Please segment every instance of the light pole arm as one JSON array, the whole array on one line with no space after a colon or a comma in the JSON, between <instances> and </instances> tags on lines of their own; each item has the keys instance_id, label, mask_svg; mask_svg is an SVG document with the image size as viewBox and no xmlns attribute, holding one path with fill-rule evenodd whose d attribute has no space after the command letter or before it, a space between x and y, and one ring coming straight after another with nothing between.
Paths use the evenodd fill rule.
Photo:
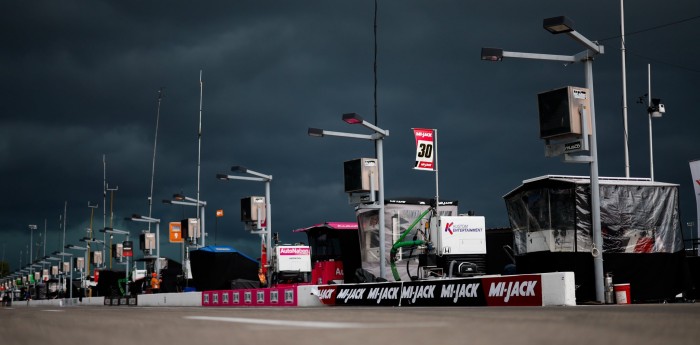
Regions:
<instances>
[{"instance_id":1,"label":"light pole arm","mask_svg":"<svg viewBox=\"0 0 700 345\"><path fill-rule=\"evenodd\" d=\"M182 201L174 200L164 200L168 202L167 203L175 205L193 206L197 206L199 205L195 202ZM204 202L199 201L202 206L204 206L207 204Z\"/></svg>"},{"instance_id":2,"label":"light pole arm","mask_svg":"<svg viewBox=\"0 0 700 345\"><path fill-rule=\"evenodd\" d=\"M535 53L517 52L503 51L503 57L519 58L526 59L540 60L557 61L573 63L578 61L575 56L561 55L543 54Z\"/></svg>"},{"instance_id":3,"label":"light pole arm","mask_svg":"<svg viewBox=\"0 0 700 345\"><path fill-rule=\"evenodd\" d=\"M323 130L322 132L323 136L331 136L338 137L351 138L360 139L371 140L375 140L375 139L373 135L365 134L361 134L342 132Z\"/></svg>"},{"instance_id":4,"label":"light pole arm","mask_svg":"<svg viewBox=\"0 0 700 345\"><path fill-rule=\"evenodd\" d=\"M265 182L268 180L260 177L257 177L241 176L235 175L225 175L226 177L226 179L230 179L243 180L250 181Z\"/></svg>"},{"instance_id":5,"label":"light pole arm","mask_svg":"<svg viewBox=\"0 0 700 345\"><path fill-rule=\"evenodd\" d=\"M604 46L598 44L591 41L576 31L575 30L573 31L567 32L567 36L568 35L583 45L588 49L593 51L598 54L604 54Z\"/></svg>"},{"instance_id":6,"label":"light pole arm","mask_svg":"<svg viewBox=\"0 0 700 345\"><path fill-rule=\"evenodd\" d=\"M262 179L262 181L270 181L272 180L272 176L271 175L267 175L254 171L247 169L246 168L246 173L256 176Z\"/></svg>"},{"instance_id":7,"label":"light pole arm","mask_svg":"<svg viewBox=\"0 0 700 345\"><path fill-rule=\"evenodd\" d=\"M365 120L363 120L362 123L362 125L368 128L385 137L388 136L389 136L389 131L378 127L371 123Z\"/></svg>"}]
</instances>

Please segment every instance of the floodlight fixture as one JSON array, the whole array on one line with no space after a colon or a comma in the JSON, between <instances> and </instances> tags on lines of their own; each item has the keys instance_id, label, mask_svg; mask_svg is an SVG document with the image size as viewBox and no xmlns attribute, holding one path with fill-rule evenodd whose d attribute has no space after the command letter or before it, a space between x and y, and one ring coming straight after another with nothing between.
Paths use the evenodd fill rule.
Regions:
<instances>
[{"instance_id":1,"label":"floodlight fixture","mask_svg":"<svg viewBox=\"0 0 700 345\"><path fill-rule=\"evenodd\" d=\"M500 48L482 47L481 52L481 60L492 61L502 61L503 59L503 49Z\"/></svg>"},{"instance_id":2,"label":"floodlight fixture","mask_svg":"<svg viewBox=\"0 0 700 345\"><path fill-rule=\"evenodd\" d=\"M310 136L315 137L323 137L324 135L324 130L317 128L308 128L308 132L306 133Z\"/></svg>"},{"instance_id":3,"label":"floodlight fixture","mask_svg":"<svg viewBox=\"0 0 700 345\"><path fill-rule=\"evenodd\" d=\"M363 119L359 114L355 113L347 113L342 115L343 121L349 124L360 124L376 132L376 135L372 136L374 140L388 136L389 136L389 131L378 127L371 123Z\"/></svg>"},{"instance_id":4,"label":"floodlight fixture","mask_svg":"<svg viewBox=\"0 0 700 345\"><path fill-rule=\"evenodd\" d=\"M99 230L101 232L113 234L129 235L130 233L129 231L116 229L110 227L106 227L106 228Z\"/></svg>"},{"instance_id":5,"label":"floodlight fixture","mask_svg":"<svg viewBox=\"0 0 700 345\"><path fill-rule=\"evenodd\" d=\"M362 117L359 114L355 113L347 113L342 115L342 120L345 122L349 124L360 124L364 121Z\"/></svg>"},{"instance_id":6,"label":"floodlight fixture","mask_svg":"<svg viewBox=\"0 0 700 345\"><path fill-rule=\"evenodd\" d=\"M547 18L543 20L543 28L553 34L557 34L570 32L574 31L573 26L573 21L565 16L556 16L558 17Z\"/></svg>"},{"instance_id":7,"label":"floodlight fixture","mask_svg":"<svg viewBox=\"0 0 700 345\"><path fill-rule=\"evenodd\" d=\"M248 171L248 169L246 167L242 166L232 166L231 169L232 172L247 173Z\"/></svg>"}]
</instances>

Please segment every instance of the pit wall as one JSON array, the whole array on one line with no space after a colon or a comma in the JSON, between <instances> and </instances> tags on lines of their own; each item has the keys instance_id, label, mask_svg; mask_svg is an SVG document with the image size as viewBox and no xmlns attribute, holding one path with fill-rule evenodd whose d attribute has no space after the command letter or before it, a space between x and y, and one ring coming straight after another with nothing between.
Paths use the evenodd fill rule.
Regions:
<instances>
[{"instance_id":1,"label":"pit wall","mask_svg":"<svg viewBox=\"0 0 700 345\"><path fill-rule=\"evenodd\" d=\"M573 271L551 273L503 276L485 276L469 278L440 279L410 282L392 282L357 284L321 285L305 285L274 288L224 290L197 292L150 294L144 294L133 297L106 298L102 297L63 299L20 301L14 301L12 307L113 306L151 306L258 307L307 307L330 306L523 306L576 306L575 289L575 279Z\"/></svg>"},{"instance_id":2,"label":"pit wall","mask_svg":"<svg viewBox=\"0 0 700 345\"><path fill-rule=\"evenodd\" d=\"M557 272L552 273L503 276L485 276L469 278L439 279L410 282L391 282L356 284L322 285L307 285L294 287L276 288L207 291L202 293L202 306L209 307L309 307L326 305L331 306L489 306L576 306L574 272Z\"/></svg>"},{"instance_id":3,"label":"pit wall","mask_svg":"<svg viewBox=\"0 0 700 345\"><path fill-rule=\"evenodd\" d=\"M210 307L304 307L323 306L323 304L313 292L318 289L316 285L299 285L297 286L291 286L275 288L242 289L230 290L219 290L202 292L201 299L201 306Z\"/></svg>"},{"instance_id":4,"label":"pit wall","mask_svg":"<svg viewBox=\"0 0 700 345\"><path fill-rule=\"evenodd\" d=\"M85 297L81 299L77 298L73 298L38 300L30 300L28 304L27 301L18 301L16 300L12 302L12 306L15 307L37 306L42 307L51 307L74 306L80 306L103 305L105 297Z\"/></svg>"},{"instance_id":5,"label":"pit wall","mask_svg":"<svg viewBox=\"0 0 700 345\"><path fill-rule=\"evenodd\" d=\"M502 276L486 276L452 279L440 279L406 282L389 282L362 284L321 285L312 291L324 305L341 306L460 306L542 306L559 305L572 306L576 304L575 293L575 281L573 271L552 273Z\"/></svg>"}]
</instances>

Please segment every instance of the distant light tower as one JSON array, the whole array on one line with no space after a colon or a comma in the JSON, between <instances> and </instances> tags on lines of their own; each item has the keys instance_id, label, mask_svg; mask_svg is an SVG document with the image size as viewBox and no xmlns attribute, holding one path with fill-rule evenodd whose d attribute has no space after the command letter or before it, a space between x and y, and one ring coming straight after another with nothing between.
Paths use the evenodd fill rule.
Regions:
<instances>
[{"instance_id":1,"label":"distant light tower","mask_svg":"<svg viewBox=\"0 0 700 345\"><path fill-rule=\"evenodd\" d=\"M110 228L113 227L113 220L114 214L113 210L114 198L114 192L118 190L118 186L111 188L110 189L109 184L107 184L106 190L110 192ZM112 256L112 239L113 237L111 233L110 235L109 250L110 251L109 256L110 263L109 267L111 270ZM106 233L102 236L104 237L105 244L106 246ZM104 260L105 253L103 253L103 258Z\"/></svg>"},{"instance_id":2,"label":"distant light tower","mask_svg":"<svg viewBox=\"0 0 700 345\"><path fill-rule=\"evenodd\" d=\"M93 226L93 222L94 210L99 207L97 203L93 205L92 205L90 201L88 201L88 206L91 210L90 221L90 226L88 229L88 235L87 237L91 239L93 238L92 232ZM86 272L90 272L90 257L89 255L91 246L89 241L87 244L87 252L88 254L86 260Z\"/></svg>"},{"instance_id":3,"label":"distant light tower","mask_svg":"<svg viewBox=\"0 0 700 345\"><path fill-rule=\"evenodd\" d=\"M33 260L33 231L37 229L37 225L33 224L28 225L28 226L30 230L30 244L29 249L30 251L28 264L31 264ZM33 269L30 269L30 272L33 273Z\"/></svg>"}]
</instances>

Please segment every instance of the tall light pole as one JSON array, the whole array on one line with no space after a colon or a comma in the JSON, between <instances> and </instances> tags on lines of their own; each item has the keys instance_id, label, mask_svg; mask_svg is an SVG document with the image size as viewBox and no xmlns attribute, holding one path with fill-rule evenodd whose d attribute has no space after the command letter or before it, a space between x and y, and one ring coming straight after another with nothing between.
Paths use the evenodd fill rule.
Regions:
<instances>
[{"instance_id":1,"label":"tall light pole","mask_svg":"<svg viewBox=\"0 0 700 345\"><path fill-rule=\"evenodd\" d=\"M64 257L67 256L69 257L69 270L70 274L68 287L69 291L69 297L72 301L73 296L72 292L73 292L72 286L73 274L72 260L71 259L73 255L73 254L65 252L54 252L53 254L57 256L61 256L62 262L64 261ZM63 271L63 266L62 269Z\"/></svg>"},{"instance_id":2,"label":"tall light pole","mask_svg":"<svg viewBox=\"0 0 700 345\"><path fill-rule=\"evenodd\" d=\"M62 259L55 256L47 256L45 259L51 262L48 263L52 264L50 263L53 261L62 261ZM57 277L57 276L53 274L52 268L53 266L51 265L49 266L50 274L48 275L52 276L53 275L58 281L60 277ZM57 296L58 296L60 291L57 288ZM57 272L58 274L58 271Z\"/></svg>"},{"instance_id":3,"label":"tall light pole","mask_svg":"<svg viewBox=\"0 0 700 345\"><path fill-rule=\"evenodd\" d=\"M652 65L648 64L648 77L647 108L649 127L649 143L650 165L650 178L652 182L655 181L654 174L654 165L653 148L652 125L652 118L661 118L665 110L664 106L660 103L660 99L653 99L651 92L651 66Z\"/></svg>"},{"instance_id":4,"label":"tall light pole","mask_svg":"<svg viewBox=\"0 0 700 345\"><path fill-rule=\"evenodd\" d=\"M105 228L100 230L100 232L102 232L106 234L109 233L111 238L112 234L126 235L126 237L125 241L129 241L130 231L115 229L111 227L107 227ZM128 278L130 266L129 265L129 258L127 255L126 259L125 278L127 279L126 286L126 295L129 295L129 285Z\"/></svg>"},{"instance_id":5,"label":"tall light pole","mask_svg":"<svg viewBox=\"0 0 700 345\"><path fill-rule=\"evenodd\" d=\"M64 201L64 211L62 215L61 214L59 220L63 222L59 222L59 227L62 227L62 240L60 248L65 248L66 229L67 223L67 201ZM64 256L60 255L57 255L61 257L61 271L65 270L64 269ZM65 282L66 277L65 276L65 271L62 277L63 281ZM65 284L61 286L65 287ZM56 252L54 254L58 253L60 252ZM72 279L72 274L71 277Z\"/></svg>"},{"instance_id":6,"label":"tall light pole","mask_svg":"<svg viewBox=\"0 0 700 345\"><path fill-rule=\"evenodd\" d=\"M481 60L500 61L506 57L553 61L574 63L583 61L585 73L585 83L590 92L590 116L591 120L590 147L590 157L567 157L569 162L590 162L591 212L592 236L593 244L592 253L594 261L594 273L596 300L604 304L604 286L602 248L602 239L600 219L600 198L596 133L592 63L595 56L604 53L604 46L589 40L573 29L573 22L565 16L550 18L544 19L543 28L553 34L565 33L576 41L585 46L586 50L572 56L513 52L508 52L498 48L482 48Z\"/></svg>"},{"instance_id":7,"label":"tall light pole","mask_svg":"<svg viewBox=\"0 0 700 345\"><path fill-rule=\"evenodd\" d=\"M93 225L94 210L99 207L97 203L93 205L88 200L88 206L91 210L90 221L90 226L88 230L88 238L92 238L93 237L92 233ZM90 272L90 260L89 255L88 256L87 254L86 261L86 272ZM89 254L91 246L89 241L87 244L87 250L88 254Z\"/></svg>"},{"instance_id":8,"label":"tall light pole","mask_svg":"<svg viewBox=\"0 0 700 345\"><path fill-rule=\"evenodd\" d=\"M201 243L201 247L205 246L206 231L205 228L205 208L207 204L206 201L194 199L180 194L174 194L172 200L163 200L162 202L165 204L189 206L193 206L197 207L197 218L198 222L197 225L200 229L200 234L202 238ZM182 242L181 251L183 274L186 280L190 277L190 272L187 272L189 265L188 266L189 258L189 249L185 251L185 238L182 238ZM199 248L195 232L194 236L195 242L194 241L195 248ZM199 223L200 219L201 214L201 224ZM201 207L201 212L198 211Z\"/></svg>"},{"instance_id":9,"label":"tall light pole","mask_svg":"<svg viewBox=\"0 0 700 345\"><path fill-rule=\"evenodd\" d=\"M84 259L85 261L83 269L81 273L81 288L85 289L86 287L86 280L87 274L89 267L87 266L87 262L89 255L89 243L87 247L78 246L70 244L69 244L65 246L65 249L77 250L85 252L84 253Z\"/></svg>"},{"instance_id":10,"label":"tall light pole","mask_svg":"<svg viewBox=\"0 0 700 345\"><path fill-rule=\"evenodd\" d=\"M101 244L102 244L103 248L104 248L104 241L102 240L97 239L93 238L85 237L79 240L83 242L87 243L88 249L86 253L86 262L90 262L90 254L99 253L104 253L102 252L93 250L93 251L88 250L92 247L92 243ZM90 270L89 266L87 266L86 269L87 274L86 275L86 276L89 281L90 273L94 272ZM101 260L100 266L104 267L104 257L102 257L102 262ZM96 270L98 265L95 261ZM90 290L90 296L88 297L91 297L91 292Z\"/></svg>"},{"instance_id":11,"label":"tall light pole","mask_svg":"<svg viewBox=\"0 0 700 345\"><path fill-rule=\"evenodd\" d=\"M187 206L193 206L197 207L197 212L198 226L200 227L201 235L201 243L197 243L195 236L195 243L196 247L201 247L206 246L205 210L207 202L202 200L191 198L181 194L174 194L172 200L163 200L163 203L168 204L180 205ZM201 224L199 223L201 220Z\"/></svg>"},{"instance_id":12,"label":"tall light pole","mask_svg":"<svg viewBox=\"0 0 700 345\"><path fill-rule=\"evenodd\" d=\"M265 200L266 204L265 227L264 233L265 235L265 242L266 250L268 253L272 250L271 245L271 239L272 235L271 228L271 195L270 187L273 176L254 171L242 166L233 166L230 171L244 174L248 174L253 176L244 176L220 174L216 175L217 179L222 180L243 180L265 182ZM270 267L271 255L266 255L266 262L262 264L266 266L265 270ZM268 282L270 277L268 275Z\"/></svg>"},{"instance_id":13,"label":"tall light pole","mask_svg":"<svg viewBox=\"0 0 700 345\"><path fill-rule=\"evenodd\" d=\"M374 141L376 149L379 186L378 199L373 207L379 209L379 242L380 248L379 252L380 268L380 277L386 280L386 253L385 244L386 240L384 234L385 230L384 197L383 141L384 138L389 136L389 131L378 127L365 120L359 115L355 113L347 113L342 115L342 120L349 124L359 124L375 132L374 134L360 134L331 131L315 128L308 128L308 135L314 137L323 137L325 136L361 139Z\"/></svg>"},{"instance_id":14,"label":"tall light pole","mask_svg":"<svg viewBox=\"0 0 700 345\"><path fill-rule=\"evenodd\" d=\"M28 263L31 264L34 259L33 256L33 231L37 229L37 225L33 224L28 225L28 227L30 230L30 246L29 251L30 249L30 254Z\"/></svg>"},{"instance_id":15,"label":"tall light pole","mask_svg":"<svg viewBox=\"0 0 700 345\"><path fill-rule=\"evenodd\" d=\"M110 192L110 227L113 227L113 220L114 214L113 210L114 198L114 192L118 190L118 186L111 188L110 189L109 184L107 184L107 186L106 190ZM110 238L109 249L110 250L109 257L110 262L109 269L111 269L112 257L112 251L111 253L112 247L112 237L110 234ZM103 253L103 256L107 255ZM105 240L105 245L106 243L106 237Z\"/></svg>"},{"instance_id":16,"label":"tall light pole","mask_svg":"<svg viewBox=\"0 0 700 345\"><path fill-rule=\"evenodd\" d=\"M124 218L127 220L136 222L155 223L156 225L156 259L154 265L155 270L157 275L160 276L160 231L159 229L160 219L153 218L136 214L131 217Z\"/></svg>"},{"instance_id":17,"label":"tall light pole","mask_svg":"<svg viewBox=\"0 0 700 345\"><path fill-rule=\"evenodd\" d=\"M47 220L45 217L44 231L43 248L43 257L46 257L46 251L47 233Z\"/></svg>"}]
</instances>

